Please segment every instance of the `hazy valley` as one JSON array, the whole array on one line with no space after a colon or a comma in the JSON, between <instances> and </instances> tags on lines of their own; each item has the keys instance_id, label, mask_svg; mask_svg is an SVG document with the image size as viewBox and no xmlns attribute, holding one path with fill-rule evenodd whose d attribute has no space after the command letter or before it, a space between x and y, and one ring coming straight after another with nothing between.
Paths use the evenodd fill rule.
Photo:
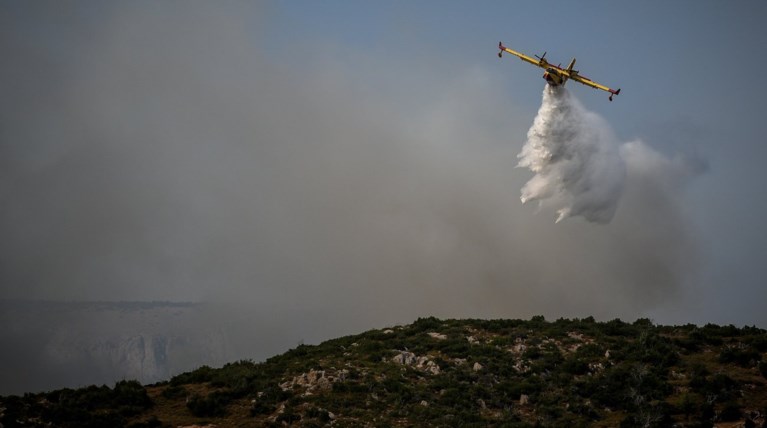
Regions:
<instances>
[{"instance_id":1,"label":"hazy valley","mask_svg":"<svg viewBox=\"0 0 767 428\"><path fill-rule=\"evenodd\" d=\"M13 394L95 384L111 383L123 379L134 379L144 383L151 383L167 379L171 376L204 364L216 366L223 364L233 358L225 331L207 316L205 306L191 303L147 302L57 302L0 300L0 342L5 350L0 360L3 364L0 370L0 394Z\"/></svg>"}]
</instances>

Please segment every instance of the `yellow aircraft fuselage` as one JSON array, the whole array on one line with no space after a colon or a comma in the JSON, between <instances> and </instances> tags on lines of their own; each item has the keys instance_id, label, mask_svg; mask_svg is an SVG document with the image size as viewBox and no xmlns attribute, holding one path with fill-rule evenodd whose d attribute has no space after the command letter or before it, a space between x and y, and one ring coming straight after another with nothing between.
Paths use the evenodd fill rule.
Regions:
<instances>
[{"instance_id":1,"label":"yellow aircraft fuselage","mask_svg":"<svg viewBox=\"0 0 767 428\"><path fill-rule=\"evenodd\" d=\"M500 51L497 56L501 57L504 52L517 56L522 60L544 69L543 77L550 86L564 86L568 79L576 81L587 86L605 91L610 93L609 100L612 101L614 95L618 95L621 89L613 90L608 87L595 82L584 76L580 75L578 71L573 69L576 61L574 57L566 69L549 63L545 58L546 53L539 57L533 58L505 47L500 41L499 46Z\"/></svg>"}]
</instances>

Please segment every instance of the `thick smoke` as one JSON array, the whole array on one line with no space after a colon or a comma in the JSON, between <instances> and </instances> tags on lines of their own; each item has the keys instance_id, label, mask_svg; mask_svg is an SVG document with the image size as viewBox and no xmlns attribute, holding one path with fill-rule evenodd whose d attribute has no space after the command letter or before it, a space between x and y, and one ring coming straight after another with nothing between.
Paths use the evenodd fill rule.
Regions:
<instances>
[{"instance_id":1,"label":"thick smoke","mask_svg":"<svg viewBox=\"0 0 767 428\"><path fill-rule=\"evenodd\" d=\"M563 87L552 87L547 85L543 92L543 101L533 125L528 132L528 139L519 156L519 166L528 168L536 174L522 189L521 202L539 201L541 205L548 205L557 211L556 223L568 217L581 216L590 222L608 223L613 219L624 184L625 166L618 152L615 138L604 120L596 114L586 111L576 99Z\"/></svg>"},{"instance_id":2,"label":"thick smoke","mask_svg":"<svg viewBox=\"0 0 767 428\"><path fill-rule=\"evenodd\" d=\"M619 211L614 210L624 173L608 127L564 94L546 94L558 119L542 124L556 131L562 123L575 123L583 141L563 136L547 162L538 163L542 177L569 181L540 191L529 184L529 198L552 204L566 216L612 222L604 228L573 220L555 227L515 199L513 192L529 178L527 171L513 168L530 120L513 105L514 95L496 90L505 77L481 65L441 67L439 54L390 57L348 47L318 46L316 51L293 55L306 42L256 6L122 2L93 11L87 4L67 15L50 8L23 8L0 19L0 50L9 65L0 74L0 266L0 298L66 300L161 300L210 302L210 311L200 323L222 325L235 358L262 359L296 345L434 315L441 317L584 317L632 319L658 309L660 304L675 305L674 296L696 277L696 246L683 195L692 170L638 142L622 147L626 170ZM6 352L0 366L24 368L30 358ZM263 27L245 18L261 16ZM671 306L665 313L684 313Z\"/></svg>"}]
</instances>

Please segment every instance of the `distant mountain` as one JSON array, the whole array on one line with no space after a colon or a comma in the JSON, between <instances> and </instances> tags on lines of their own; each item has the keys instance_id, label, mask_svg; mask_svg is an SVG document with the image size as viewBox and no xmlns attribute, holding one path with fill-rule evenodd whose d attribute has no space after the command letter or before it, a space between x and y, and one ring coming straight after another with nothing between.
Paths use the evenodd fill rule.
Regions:
<instances>
[{"instance_id":1,"label":"distant mountain","mask_svg":"<svg viewBox=\"0 0 767 428\"><path fill-rule=\"evenodd\" d=\"M91 427L104 426L154 427L215 426L379 427L402 426L449 427L467 426L528 427L542 426L647 427L746 427L767 426L767 331L759 328L709 325L657 326L648 320L596 322L592 318L549 322L540 316L527 320L446 320L422 318L410 325L374 330L309 346L303 345L260 363L241 361L216 369L205 366L144 388L138 382L120 381L112 388L104 386L0 398L2 427L31 426Z\"/></svg>"},{"instance_id":2,"label":"distant mountain","mask_svg":"<svg viewBox=\"0 0 767 428\"><path fill-rule=\"evenodd\" d=\"M229 360L227 340L222 330L204 319L205 306L193 303L161 302L67 302L0 300L0 342L4 351L0 357L0 394L17 393L32 390L49 390L55 388L114 382L123 379L135 379L143 383L156 382L204 364L219 365Z\"/></svg>"}]
</instances>

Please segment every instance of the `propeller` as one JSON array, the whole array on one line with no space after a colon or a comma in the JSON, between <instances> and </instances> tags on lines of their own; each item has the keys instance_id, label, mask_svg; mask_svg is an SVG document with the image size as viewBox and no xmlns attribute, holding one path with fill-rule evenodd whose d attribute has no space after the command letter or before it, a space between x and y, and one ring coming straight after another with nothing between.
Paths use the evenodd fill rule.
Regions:
<instances>
[{"instance_id":1,"label":"propeller","mask_svg":"<svg viewBox=\"0 0 767 428\"><path fill-rule=\"evenodd\" d=\"M542 56L535 55L535 57L539 59L539 60L543 60L544 59L547 52L548 51L545 51Z\"/></svg>"}]
</instances>

